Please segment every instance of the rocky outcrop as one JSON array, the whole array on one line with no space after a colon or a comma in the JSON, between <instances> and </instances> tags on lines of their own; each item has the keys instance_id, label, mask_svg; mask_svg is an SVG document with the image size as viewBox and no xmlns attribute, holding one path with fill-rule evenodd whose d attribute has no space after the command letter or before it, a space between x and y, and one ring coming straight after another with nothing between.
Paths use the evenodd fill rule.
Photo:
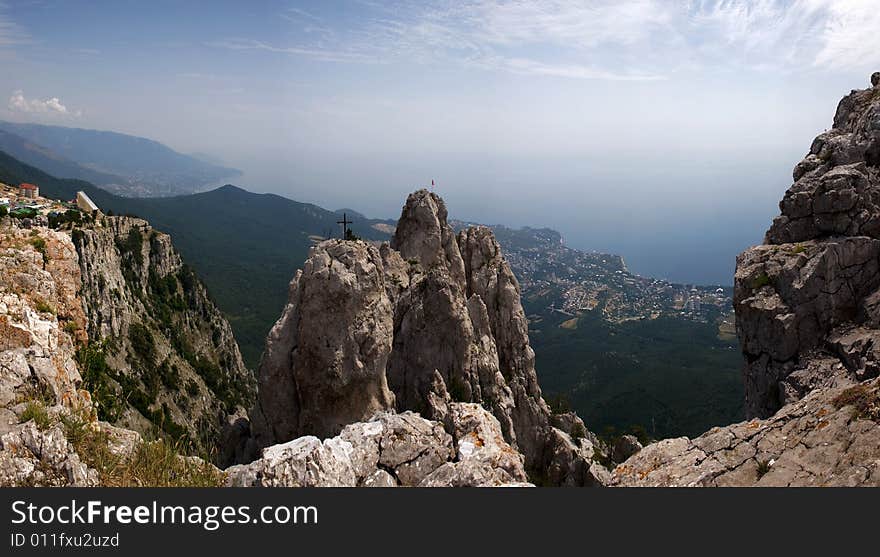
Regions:
<instances>
[{"instance_id":1,"label":"rocky outcrop","mask_svg":"<svg viewBox=\"0 0 880 557\"><path fill-rule=\"evenodd\" d=\"M489 228L481 226L463 230L459 234L459 241L465 260L468 300L479 300L484 304L491 335L498 352L499 369L512 395L513 402L498 412L509 415L516 432L517 443L526 455L537 455L542 453L548 436L553 437L553 433L549 428L551 412L541 395L534 364L535 355L529 344L527 320L521 304L519 285L508 264L503 258L500 246Z\"/></svg>"},{"instance_id":2,"label":"rocky outcrop","mask_svg":"<svg viewBox=\"0 0 880 557\"><path fill-rule=\"evenodd\" d=\"M129 217L100 216L96 221L71 231L81 274L81 300L85 310L89 345L83 352L91 389L100 418L142 432L157 428L174 437L184 437L205 454L213 454L221 461L216 449L223 435L227 416L252 405L255 387L251 372L245 368L229 324L211 300L203 285L183 263L167 235L154 230L145 220Z\"/></svg>"},{"instance_id":3,"label":"rocky outcrop","mask_svg":"<svg viewBox=\"0 0 880 557\"><path fill-rule=\"evenodd\" d=\"M369 421L353 423L344 427L339 435L322 441L314 436L305 436L264 449L259 460L227 469L227 486L357 487L383 487L414 486L431 487L528 485L522 461L522 456L504 441L497 421L479 405L452 403L448 419L452 435L439 423L427 420L411 412L378 414Z\"/></svg>"},{"instance_id":4,"label":"rocky outcrop","mask_svg":"<svg viewBox=\"0 0 880 557\"><path fill-rule=\"evenodd\" d=\"M225 357L238 362L237 351L226 352L225 320L209 333L205 327L219 317L201 285L184 269L167 236L154 231L143 221L126 217L100 218L68 233L39 228L5 227L0 238L4 266L0 270L0 321L3 330L0 377L0 486L215 485L221 472L199 459L175 455L160 443L145 443L137 430L165 429L164 436L179 437L197 423L207 450L223 442L215 461L252 460L258 449L250 431L259 429L263 408L289 410L296 419L263 431L265 436L296 435L295 440L267 447L257 461L228 469L228 485L413 486L475 486L528 485L523 456L508 443L497 419L480 405L453 402L436 370L429 396L444 419L431 421L411 412L395 412L395 396L386 383L386 367L392 349L396 302L404 298L412 277L423 277L386 244L380 248L358 242L331 242L320 247L291 285L291 302L269 340L270 347L293 343L293 350L268 351L263 361L264 387L253 425L240 405L225 405L216 381L225 375L201 375ZM199 387L197 394L167 383L162 374L176 367L177 380ZM480 330L495 353L484 305ZM170 470L140 465L140 460L167 459ZM116 421L135 429L120 428L98 419L119 410ZM224 422L222 430L206 431L199 423L209 419ZM297 431L316 431L324 438L297 435ZM195 404L186 399L191 395L204 399ZM151 378L159 370L158 388Z\"/></svg>"},{"instance_id":5,"label":"rocky outcrop","mask_svg":"<svg viewBox=\"0 0 880 557\"><path fill-rule=\"evenodd\" d=\"M798 402L786 406L771 418L764 420L757 419L711 430L693 441L685 437L665 440L648 446L614 470L612 485L652 487L721 487L744 486L792 487L829 486L880 486L880 396L877 379L863 384L817 389Z\"/></svg>"},{"instance_id":6,"label":"rocky outcrop","mask_svg":"<svg viewBox=\"0 0 880 557\"><path fill-rule=\"evenodd\" d=\"M84 464L68 440L60 423L45 431L39 429L33 420L17 426L0 437L0 486L10 487L19 486L52 486L91 487L99 484L98 472Z\"/></svg>"},{"instance_id":7,"label":"rocky outcrop","mask_svg":"<svg viewBox=\"0 0 880 557\"><path fill-rule=\"evenodd\" d=\"M751 249L738 256L734 297L738 333L745 358L746 415L765 418L840 373L864 380L878 374L873 362L873 338L880 323L876 306L880 285L880 88L876 87L851 93L840 102L832 128L815 139L806 157L794 168L794 182L780 203L781 215L775 218L763 245ZM823 357L838 361L842 366L815 366L815 362Z\"/></svg>"},{"instance_id":8,"label":"rocky outcrop","mask_svg":"<svg viewBox=\"0 0 880 557\"><path fill-rule=\"evenodd\" d=\"M880 405L877 342L880 336L880 83L872 78L873 89L854 91L840 102L832 129L816 137L806 157L794 168L794 182L780 203L781 214L766 233L765 244L747 250L737 258L734 301L738 334L744 355L745 410L751 421L714 429L695 439L668 439L645 447L614 470L612 484L626 486L880 486Z\"/></svg>"},{"instance_id":9,"label":"rocky outcrop","mask_svg":"<svg viewBox=\"0 0 880 557\"><path fill-rule=\"evenodd\" d=\"M76 251L68 234L43 228L19 228L7 219L0 225L0 486L92 486L98 483L98 473L83 463L67 439L58 417L72 413L89 414L93 409L90 394L84 387L76 356L76 343L85 341L87 320L78 294L81 280Z\"/></svg>"},{"instance_id":10,"label":"rocky outcrop","mask_svg":"<svg viewBox=\"0 0 880 557\"><path fill-rule=\"evenodd\" d=\"M226 415L251 405L254 389L251 373L244 367L229 325L211 301L201 283L182 263L168 236L157 232L141 219L103 216L67 231L41 227L21 228L7 220L0 233L0 414L20 415L28 402L35 402L58 415L59 408L95 410L98 418L144 432L158 429L166 434L191 441L201 453L211 454L218 445ZM8 430L7 420L0 416L0 434Z\"/></svg>"},{"instance_id":11,"label":"rocky outcrop","mask_svg":"<svg viewBox=\"0 0 880 557\"><path fill-rule=\"evenodd\" d=\"M348 424L368 419L376 413L394 408L394 396L388 388L385 370L392 344L393 308L387 294L382 259L377 248L364 243L333 240L313 249L302 271L298 271L290 286L289 299L282 316L270 332L260 370L258 416L254 420L257 439L264 445L305 435L334 436Z\"/></svg>"},{"instance_id":12,"label":"rocky outcrop","mask_svg":"<svg viewBox=\"0 0 880 557\"><path fill-rule=\"evenodd\" d=\"M47 406L85 407L90 405L89 394L81 389L82 378L76 363L75 343L85 337L86 318L77 294L80 283L80 275L74 248L68 235L44 229L23 229L12 226L0 227L0 407L21 412L25 401L36 400ZM4 424L0 424L0 435L6 431Z\"/></svg>"},{"instance_id":13,"label":"rocky outcrop","mask_svg":"<svg viewBox=\"0 0 880 557\"><path fill-rule=\"evenodd\" d=\"M409 196L398 221L390 247L398 252L407 261L420 266L424 270L442 269L456 284L463 284L465 277L464 265L454 231L447 221L447 210L444 202L440 197L425 190L421 190Z\"/></svg>"},{"instance_id":14,"label":"rocky outcrop","mask_svg":"<svg viewBox=\"0 0 880 557\"><path fill-rule=\"evenodd\" d=\"M640 451L643 447L640 441L634 435L622 435L614 440L611 452L611 458L613 462L622 463Z\"/></svg>"},{"instance_id":15,"label":"rocky outcrop","mask_svg":"<svg viewBox=\"0 0 880 557\"><path fill-rule=\"evenodd\" d=\"M252 425L257 445L264 447L306 435L325 437L339 434L346 424L363 420L380 410L414 411L430 420L447 423L453 403L477 403L492 412L506 441L524 455L526 467L553 485L599 485L607 474L593 459L602 450L580 421L578 431L563 431L553 426L553 416L541 395L528 338L528 325L521 305L519 286L489 228L472 227L455 235L448 223L445 203L435 194L422 190L409 195L391 243L375 247L359 241L327 241L313 248L305 265L292 281L288 305L269 336L259 374L260 388Z\"/></svg>"}]
</instances>

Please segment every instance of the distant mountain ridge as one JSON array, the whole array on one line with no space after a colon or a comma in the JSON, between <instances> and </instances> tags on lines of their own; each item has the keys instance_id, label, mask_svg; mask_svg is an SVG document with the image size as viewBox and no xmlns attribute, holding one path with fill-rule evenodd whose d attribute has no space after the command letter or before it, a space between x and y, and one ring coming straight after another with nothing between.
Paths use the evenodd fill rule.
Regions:
<instances>
[{"instance_id":1,"label":"distant mountain ridge","mask_svg":"<svg viewBox=\"0 0 880 557\"><path fill-rule=\"evenodd\" d=\"M42 169L58 177L87 180L99 187L120 195L131 197L154 197L194 193L236 175L240 175L240 171L207 161L205 154L196 156L182 154L154 140L113 132L24 123L0 121L0 148L24 162Z\"/></svg>"},{"instance_id":2,"label":"distant mountain ridge","mask_svg":"<svg viewBox=\"0 0 880 557\"><path fill-rule=\"evenodd\" d=\"M67 178L85 180L97 185L125 184L125 179L120 176L101 172L84 166L55 152L50 149L9 131L0 128L0 150L5 152L26 163L41 169L55 176Z\"/></svg>"}]
</instances>

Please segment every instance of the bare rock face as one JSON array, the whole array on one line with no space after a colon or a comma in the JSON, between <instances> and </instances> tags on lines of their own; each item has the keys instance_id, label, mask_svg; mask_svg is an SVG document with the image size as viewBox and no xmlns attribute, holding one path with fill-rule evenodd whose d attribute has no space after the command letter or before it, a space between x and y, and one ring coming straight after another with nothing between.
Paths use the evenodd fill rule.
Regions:
<instances>
[{"instance_id":1,"label":"bare rock face","mask_svg":"<svg viewBox=\"0 0 880 557\"><path fill-rule=\"evenodd\" d=\"M313 436L306 436L264 449L260 459L246 465L238 465L227 469L227 485L234 486L356 487L439 486L495 486L524 483L526 479L521 456L504 441L495 419L477 404L471 408L457 410L451 424L458 437L451 436L441 424L427 420L411 412L378 414L369 421L353 423L346 426L339 435L322 441Z\"/></svg>"},{"instance_id":2,"label":"bare rock face","mask_svg":"<svg viewBox=\"0 0 880 557\"><path fill-rule=\"evenodd\" d=\"M866 380L879 372L874 363L873 342L880 320L876 320L880 283L880 90L876 85L870 89L854 91L840 102L832 129L816 137L806 157L794 170L795 181L780 203L781 214L766 233L765 244L748 250L738 257L734 298L738 333L745 358L746 415L765 418L817 387L829 385L838 374ZM816 364L828 358L831 363Z\"/></svg>"},{"instance_id":3,"label":"bare rock face","mask_svg":"<svg viewBox=\"0 0 880 557\"><path fill-rule=\"evenodd\" d=\"M593 459L599 446L553 427L551 412L541 396L528 337L528 324L520 302L520 288L489 228L471 228L456 236L447 222L446 206L437 195L422 189L408 196L392 241L377 248L360 241L328 241L314 247L302 271L291 284L289 303L269 337L260 372L259 407L252 413L257 445L264 447L306 435L329 437L339 434L346 424L362 421L381 410L411 411L448 425L457 403L476 403L492 413L505 442L523 454L524 465L556 485L594 485L607 475ZM520 482L525 476L510 471L502 478L475 469L473 463L445 467L436 484ZM554 472L547 477L543 472L553 466Z\"/></svg>"},{"instance_id":4,"label":"bare rock face","mask_svg":"<svg viewBox=\"0 0 880 557\"><path fill-rule=\"evenodd\" d=\"M527 321L521 305L519 286L490 229L476 226L459 233L455 248L445 241L451 234L444 203L436 194L421 189L410 195L402 211L393 243L412 266L411 285L398 302L395 314L395 336L390 369L390 383L398 396L398 409L429 410L429 417L443 421L442 405L436 402L448 393L452 401L478 403L490 410L498 421L506 440L524 454L526 467L553 485L598 485L604 476L602 467L593 461L594 447L584 448L567 434L551 426L551 413L541 395L534 366L534 353L529 345ZM419 385L420 393L409 390L413 384Z\"/></svg>"},{"instance_id":5,"label":"bare rock face","mask_svg":"<svg viewBox=\"0 0 880 557\"><path fill-rule=\"evenodd\" d=\"M639 440L634 435L623 435L615 440L612 449L611 457L614 462L622 463L641 450L643 447Z\"/></svg>"},{"instance_id":6,"label":"bare rock face","mask_svg":"<svg viewBox=\"0 0 880 557\"><path fill-rule=\"evenodd\" d=\"M398 397L398 410L413 409L433 418L442 419L442 412L436 401L436 397L444 398L446 392L455 401L486 401L488 406L503 408L511 405L512 398L509 390L505 389L499 371L497 350L492 339L485 308L478 299L466 301L462 288L447 275L434 269L401 295L395 311L394 345L388 369L389 384ZM513 433L509 418L504 420L508 436Z\"/></svg>"},{"instance_id":7,"label":"bare rock face","mask_svg":"<svg viewBox=\"0 0 880 557\"><path fill-rule=\"evenodd\" d=\"M781 215L775 219L762 244L738 256L734 299L738 333L744 354L745 408L752 420L712 430L695 439L667 439L646 447L613 470L612 486L880 486L880 392L877 342L880 338L880 134L880 87L872 76L873 89L851 92L839 105L832 129L816 138L807 156L794 170L795 183L780 202Z\"/></svg>"},{"instance_id":8,"label":"bare rock face","mask_svg":"<svg viewBox=\"0 0 880 557\"><path fill-rule=\"evenodd\" d=\"M455 283L463 284L465 273L459 248L454 232L447 222L447 210L442 198L424 189L409 195L403 210L390 245L395 250L406 260L420 265L424 270L441 269L446 271Z\"/></svg>"},{"instance_id":9,"label":"bare rock face","mask_svg":"<svg viewBox=\"0 0 880 557\"><path fill-rule=\"evenodd\" d=\"M99 216L94 222L72 230L71 235L81 278L79 299L86 315L83 332L89 342L84 363L93 366L93 399L101 419L142 432L159 428L176 437L185 435L206 453L213 453L224 434L227 415L242 411L253 404L255 387L252 373L244 365L230 325L209 297L205 288L191 270L184 265L169 236L154 229L145 220L119 216Z\"/></svg>"},{"instance_id":10,"label":"bare rock face","mask_svg":"<svg viewBox=\"0 0 880 557\"><path fill-rule=\"evenodd\" d=\"M69 236L43 228L21 229L14 226L0 227L0 407L12 407L27 400L37 400L50 407L85 408L91 405L89 393L82 391L82 378L76 363L75 344L85 337L86 318L77 295L80 279L77 256Z\"/></svg>"},{"instance_id":11,"label":"bare rock face","mask_svg":"<svg viewBox=\"0 0 880 557\"><path fill-rule=\"evenodd\" d=\"M0 436L0 486L7 487L30 486L52 486L91 487L99 484L98 472L84 464L66 438L62 425L58 424L42 432L33 421L29 421Z\"/></svg>"},{"instance_id":12,"label":"bare rock face","mask_svg":"<svg viewBox=\"0 0 880 557\"><path fill-rule=\"evenodd\" d=\"M452 403L446 416L447 428L452 434L456 450L456 459L452 462L445 463L434 471L419 484L423 487L449 487L494 486L528 483L523 456L506 442L497 419L479 404L471 403Z\"/></svg>"},{"instance_id":13,"label":"bare rock face","mask_svg":"<svg viewBox=\"0 0 880 557\"><path fill-rule=\"evenodd\" d=\"M282 316L270 332L259 374L259 411L262 417L254 422L258 439L263 446L306 435L326 437L338 434L345 425L367 419L377 412L394 408L394 396L388 388L385 370L392 345L393 309L386 290L386 278L379 249L362 242L328 241L313 249L302 271L298 272L291 284L288 303Z\"/></svg>"},{"instance_id":14,"label":"bare rock face","mask_svg":"<svg viewBox=\"0 0 880 557\"><path fill-rule=\"evenodd\" d=\"M814 390L804 399L786 406L771 418L764 420L757 419L712 430L693 440L686 438L667 439L648 446L614 470L612 485L652 487L797 486L880 486L880 387L876 379L867 382Z\"/></svg>"}]
</instances>

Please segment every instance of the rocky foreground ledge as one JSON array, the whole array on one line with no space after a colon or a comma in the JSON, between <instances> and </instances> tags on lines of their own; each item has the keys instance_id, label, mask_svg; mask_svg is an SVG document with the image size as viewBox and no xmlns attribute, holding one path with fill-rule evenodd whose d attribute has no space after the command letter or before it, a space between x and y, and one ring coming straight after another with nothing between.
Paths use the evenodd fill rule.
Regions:
<instances>
[{"instance_id":1,"label":"rocky foreground ledge","mask_svg":"<svg viewBox=\"0 0 880 557\"><path fill-rule=\"evenodd\" d=\"M522 455L505 442L498 421L478 404L453 403L448 414L450 435L442 424L427 420L412 412L379 414L369 421L346 426L338 436L322 441L313 436L300 437L284 444L274 445L264 450L261 459L247 465L233 466L227 470L227 484L233 486L274 486L387 487L408 486L431 487L464 487L531 486L524 469Z\"/></svg>"},{"instance_id":2,"label":"rocky foreground ledge","mask_svg":"<svg viewBox=\"0 0 880 557\"><path fill-rule=\"evenodd\" d=\"M880 486L880 391L877 379L863 384L816 390L800 401L786 406L770 419L757 419L721 428L715 428L693 440L684 437L664 440L650 445L614 470L611 486L671 487L714 487L759 486L782 487L848 486Z\"/></svg>"}]
</instances>

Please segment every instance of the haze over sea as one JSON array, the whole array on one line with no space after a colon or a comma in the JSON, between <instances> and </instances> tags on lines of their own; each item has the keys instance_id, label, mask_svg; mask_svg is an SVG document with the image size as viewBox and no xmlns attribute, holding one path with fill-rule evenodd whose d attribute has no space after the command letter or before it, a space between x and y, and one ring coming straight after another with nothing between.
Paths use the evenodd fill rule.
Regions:
<instances>
[{"instance_id":1,"label":"haze over sea","mask_svg":"<svg viewBox=\"0 0 880 557\"><path fill-rule=\"evenodd\" d=\"M156 139L183 153L204 152L246 172L233 182L255 192L272 192L331 208L352 207L372 217L396 218L403 194L434 179L456 218L491 223L553 227L563 233L570 246L622 254L636 273L690 283L731 284L736 253L760 240L791 177L791 168L810 147L804 142L831 125L826 108L880 67L880 13L874 0L727 0L458 1L338 2L300 1L186 3L158 0L154 2L0 2L0 93L9 98L0 119L110 130Z\"/></svg>"},{"instance_id":2,"label":"haze over sea","mask_svg":"<svg viewBox=\"0 0 880 557\"><path fill-rule=\"evenodd\" d=\"M679 168L663 167L659 160L651 166L609 167L598 161L523 161L458 159L436 161L433 166L444 170L430 175L431 162L402 161L380 166L379 162L347 160L345 165L327 164L307 173L307 162L290 162L287 172L276 164L238 164L246 172L232 182L252 191L265 191L332 209L353 208L372 218L398 218L401 200L416 187L427 187L433 175L436 182L435 190L445 198L454 218L483 223L552 228L561 232L566 244L577 249L621 254L632 272L682 283L731 285L736 255L749 246L761 243L768 222L778 213L778 200L789 185L792 163L767 163L745 166L729 161L697 161ZM311 184L349 184L338 191ZM410 176L423 176L422 182L407 181ZM798 148L791 160L803 155ZM654 185L655 191L646 190L644 185Z\"/></svg>"}]
</instances>

